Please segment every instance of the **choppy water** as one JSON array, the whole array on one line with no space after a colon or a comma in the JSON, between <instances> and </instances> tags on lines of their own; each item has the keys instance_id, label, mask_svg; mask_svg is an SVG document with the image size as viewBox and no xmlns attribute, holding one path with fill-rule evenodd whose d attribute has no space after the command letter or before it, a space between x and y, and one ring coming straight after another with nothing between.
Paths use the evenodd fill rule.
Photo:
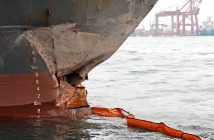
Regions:
<instances>
[{"instance_id":1,"label":"choppy water","mask_svg":"<svg viewBox=\"0 0 214 140\"><path fill-rule=\"evenodd\" d=\"M87 87L89 94L88 100L92 106L115 107L120 107L125 109L136 115L138 118L158 122L164 122L170 126L191 133L200 135L203 140L214 140L214 37L169 37L163 38L159 37L157 38L129 38L114 56L91 72L89 75L89 81L85 82L85 86ZM33 121L0 122L0 139L4 140L11 139L21 140L48 139L52 140L98 139L133 140L137 139L142 140L168 140L173 139L163 135L130 128L127 128L124 120L104 118L93 116L85 120L79 121L43 120L40 126L35 125Z\"/></svg>"}]
</instances>

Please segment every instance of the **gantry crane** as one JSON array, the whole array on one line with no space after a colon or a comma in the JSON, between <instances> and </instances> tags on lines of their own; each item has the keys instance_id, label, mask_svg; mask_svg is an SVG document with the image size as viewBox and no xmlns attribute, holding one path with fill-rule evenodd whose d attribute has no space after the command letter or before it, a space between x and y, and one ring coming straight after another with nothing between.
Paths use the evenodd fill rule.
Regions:
<instances>
[{"instance_id":1,"label":"gantry crane","mask_svg":"<svg viewBox=\"0 0 214 140\"><path fill-rule=\"evenodd\" d=\"M186 27L190 27L191 31L189 35L197 35L199 26L198 23L198 15L200 11L200 6L202 2L202 0L187 0L187 2L180 8L176 7L178 8L174 11L164 11L160 12L155 15L156 18L155 23L155 31L156 35L160 35L162 34L159 29L160 24L159 22L159 18L162 17L170 16L171 18L171 32L168 34L177 35L187 35L187 32ZM176 17L176 22L175 20ZM182 30L181 28L182 26Z\"/></svg>"}]
</instances>

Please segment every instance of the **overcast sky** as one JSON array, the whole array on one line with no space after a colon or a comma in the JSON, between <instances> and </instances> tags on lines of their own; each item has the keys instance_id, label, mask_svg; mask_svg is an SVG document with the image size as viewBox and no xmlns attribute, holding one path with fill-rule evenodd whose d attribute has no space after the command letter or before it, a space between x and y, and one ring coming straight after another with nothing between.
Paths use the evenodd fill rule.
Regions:
<instances>
[{"instance_id":1,"label":"overcast sky","mask_svg":"<svg viewBox=\"0 0 214 140\"><path fill-rule=\"evenodd\" d=\"M139 28L143 27L141 26L146 26L144 27L149 28L150 20L153 21L154 21L154 15L160 11L167 10L175 10L177 6L179 7L183 5L184 5L187 0L159 0L155 6L152 10L146 17L140 25ZM213 16L214 18L214 0L202 0L201 8L200 13L198 19L199 17L199 22L203 22L209 16Z\"/></svg>"}]
</instances>

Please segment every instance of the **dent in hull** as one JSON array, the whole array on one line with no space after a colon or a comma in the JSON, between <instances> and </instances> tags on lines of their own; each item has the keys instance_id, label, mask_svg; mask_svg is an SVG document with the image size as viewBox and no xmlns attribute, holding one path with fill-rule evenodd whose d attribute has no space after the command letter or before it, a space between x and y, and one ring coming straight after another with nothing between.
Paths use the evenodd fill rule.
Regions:
<instances>
[{"instance_id":1,"label":"dent in hull","mask_svg":"<svg viewBox=\"0 0 214 140\"><path fill-rule=\"evenodd\" d=\"M67 0L63 1L55 0L51 2L34 0L26 2L24 1L19 3L16 7L12 8L12 6L8 0L2 0L0 3L0 9L5 9L5 11L1 12L0 29L0 35L2 36L0 40L1 49L0 56L0 74L4 77L3 75L16 76L17 83L26 84L25 86L17 86L20 84L9 85L1 89L0 96L9 100L1 102L0 106L11 106L18 105L25 106L33 103L35 95L33 95L34 85L21 81L28 76L21 78L16 74L32 75L28 77L31 79L35 78L32 73L37 72L42 74L44 72L46 73L43 78L39 80L42 83L41 88L41 95L43 94L42 102L55 102L61 93L60 92L60 81L62 78L64 82L69 82L75 86L83 81L87 78L87 74L95 67L110 57L120 46L133 31L135 28L151 9L156 2L156 0L102 0ZM37 52L35 57L37 61L34 66L39 68L32 70L32 49ZM13 95L12 91L17 91L19 88L21 92L15 92L14 96L23 96L23 99L19 98L15 100L10 99L9 96ZM17 17L11 18L7 18L12 15L17 12ZM6 78L3 84L6 80L10 84L10 80Z\"/></svg>"}]
</instances>

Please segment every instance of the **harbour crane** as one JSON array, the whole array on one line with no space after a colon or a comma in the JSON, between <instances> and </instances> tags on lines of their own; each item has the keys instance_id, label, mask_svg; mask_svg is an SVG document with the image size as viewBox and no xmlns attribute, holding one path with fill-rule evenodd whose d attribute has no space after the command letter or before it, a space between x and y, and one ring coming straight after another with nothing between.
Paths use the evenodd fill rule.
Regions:
<instances>
[{"instance_id":1,"label":"harbour crane","mask_svg":"<svg viewBox=\"0 0 214 140\"><path fill-rule=\"evenodd\" d=\"M162 34L159 29L160 29L159 26L160 25L159 20L160 17L171 17L171 32L167 34L175 35L197 35L198 33L199 26L198 23L198 17L200 10L200 6L202 2L202 0L187 0L185 4L179 8L179 7L174 11L162 11L156 14L155 17L155 33L156 35L160 35ZM190 27L191 32L188 34L187 31L187 27ZM176 21L175 19L176 17Z\"/></svg>"}]
</instances>

